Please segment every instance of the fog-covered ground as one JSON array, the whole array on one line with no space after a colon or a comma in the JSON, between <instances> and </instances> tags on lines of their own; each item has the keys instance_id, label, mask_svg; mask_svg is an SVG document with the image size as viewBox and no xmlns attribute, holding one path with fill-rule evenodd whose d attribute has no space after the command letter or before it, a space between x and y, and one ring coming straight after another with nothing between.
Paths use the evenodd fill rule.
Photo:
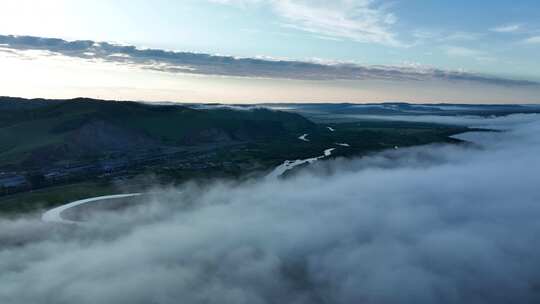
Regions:
<instances>
[{"instance_id":1,"label":"fog-covered ground","mask_svg":"<svg viewBox=\"0 0 540 304\"><path fill-rule=\"evenodd\" d=\"M540 120L540 114L534 113L532 114L514 114L506 116L493 116L488 118L476 115L451 116L431 115L343 115L343 117L347 117L353 119L372 120L395 121L446 124L495 129L505 130L513 128L516 124L530 123Z\"/></svg>"},{"instance_id":2,"label":"fog-covered ground","mask_svg":"<svg viewBox=\"0 0 540 304\"><path fill-rule=\"evenodd\" d=\"M532 115L518 115L492 119L476 118L481 126L496 126L506 132L487 132L463 135L479 144L458 146L438 145L393 150L354 160L339 159L317 163L288 180L263 179L240 184L226 181L209 185L188 184L178 189L162 189L146 204L121 213L107 213L82 228L45 225L32 217L0 221L0 304L56 303L368 303L540 303L540 135L540 118ZM462 117L454 117L457 123L466 123Z\"/></svg>"}]
</instances>

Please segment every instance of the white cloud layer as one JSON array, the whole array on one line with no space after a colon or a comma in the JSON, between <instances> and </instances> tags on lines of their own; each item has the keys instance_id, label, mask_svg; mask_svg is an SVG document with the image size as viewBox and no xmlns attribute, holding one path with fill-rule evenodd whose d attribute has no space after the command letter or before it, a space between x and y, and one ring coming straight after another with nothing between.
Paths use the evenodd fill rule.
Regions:
<instances>
[{"instance_id":1,"label":"white cloud layer","mask_svg":"<svg viewBox=\"0 0 540 304\"><path fill-rule=\"evenodd\" d=\"M352 63L328 62L320 61L279 60L260 58L244 58L158 49L142 49L132 45L123 45L87 40L68 41L61 39L26 36L0 35L0 52L29 59L34 59L40 56L59 56L138 67L144 69L172 73L261 78L315 80L359 80L422 81L437 80L471 82L504 86L539 86L539 82L524 80L516 80L472 73L417 66L366 66ZM481 53L466 48L449 48L450 54L461 55L477 55L477 59L488 58Z\"/></svg>"},{"instance_id":2,"label":"white cloud layer","mask_svg":"<svg viewBox=\"0 0 540 304\"><path fill-rule=\"evenodd\" d=\"M476 134L483 139L480 147L438 145L391 151L355 160L339 160L319 163L304 173L285 181L255 181L244 184L222 183L200 187L188 185L176 190L165 190L149 204L123 213L104 214L85 230L76 230L47 227L31 219L0 220L0 302L5 304L54 303L326 303L532 303L540 301L540 262L538 258L540 198L538 183L540 144L540 121L534 116L518 116L498 119L506 122L507 132Z\"/></svg>"}]
</instances>

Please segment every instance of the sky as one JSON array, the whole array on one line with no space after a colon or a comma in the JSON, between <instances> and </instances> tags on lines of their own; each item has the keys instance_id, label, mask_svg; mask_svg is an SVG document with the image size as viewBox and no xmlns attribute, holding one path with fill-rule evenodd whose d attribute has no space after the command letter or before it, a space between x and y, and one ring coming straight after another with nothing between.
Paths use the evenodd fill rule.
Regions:
<instances>
[{"instance_id":1,"label":"sky","mask_svg":"<svg viewBox=\"0 0 540 304\"><path fill-rule=\"evenodd\" d=\"M486 103L540 103L540 4L535 0L491 1L355 0L320 1L316 0L157 0L153 1L131 0L72 0L3 0L0 7L0 95L55 98L85 97L155 101L246 103L251 102L367 102L388 101Z\"/></svg>"}]
</instances>

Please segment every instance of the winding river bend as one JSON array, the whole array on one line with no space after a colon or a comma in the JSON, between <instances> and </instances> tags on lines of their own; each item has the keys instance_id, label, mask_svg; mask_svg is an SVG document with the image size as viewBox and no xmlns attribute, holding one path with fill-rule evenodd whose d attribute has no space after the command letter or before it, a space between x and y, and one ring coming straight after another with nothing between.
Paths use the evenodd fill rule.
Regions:
<instances>
[{"instance_id":1,"label":"winding river bend","mask_svg":"<svg viewBox=\"0 0 540 304\"><path fill-rule=\"evenodd\" d=\"M81 205L94 203L105 200L118 199L139 196L143 193L131 193L129 194L123 194L103 196L96 197L85 199L75 201L49 210L45 212L42 216L42 221L50 223L69 224L81 224L81 222L69 220L62 217L62 213L67 210Z\"/></svg>"},{"instance_id":2,"label":"winding river bend","mask_svg":"<svg viewBox=\"0 0 540 304\"><path fill-rule=\"evenodd\" d=\"M312 163L323 158L330 156L335 148L330 148L325 150L324 149L323 155L316 157L306 159L290 161L291 160L287 160L282 164L275 168L272 172L267 175L267 178L277 178L283 174L287 171L292 169L297 166L307 163Z\"/></svg>"},{"instance_id":3,"label":"winding river bend","mask_svg":"<svg viewBox=\"0 0 540 304\"><path fill-rule=\"evenodd\" d=\"M82 205L95 203L103 201L140 196L143 193L129 193L127 194L122 194L102 196L78 200L46 211L42 216L42 221L47 223L68 224L74 224L79 225L83 223L83 222L66 219L61 215L65 211ZM282 164L277 167L265 177L267 178L274 179L297 166L307 163L312 163L316 161L332 155L332 152L337 148L328 148L323 151L323 155L305 159L294 160L294 161L287 160ZM305 141L309 141L306 137L310 134L304 134L297 139ZM345 143L335 143L339 146L349 147L349 145ZM328 127L329 130L333 132L334 128Z\"/></svg>"}]
</instances>

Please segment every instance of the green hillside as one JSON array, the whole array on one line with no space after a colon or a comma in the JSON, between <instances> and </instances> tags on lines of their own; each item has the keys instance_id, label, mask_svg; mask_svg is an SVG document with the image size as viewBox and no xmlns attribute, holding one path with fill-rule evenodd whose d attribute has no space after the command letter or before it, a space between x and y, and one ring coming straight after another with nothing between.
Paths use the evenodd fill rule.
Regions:
<instances>
[{"instance_id":1,"label":"green hillside","mask_svg":"<svg viewBox=\"0 0 540 304\"><path fill-rule=\"evenodd\" d=\"M315 124L297 114L262 109L239 111L225 109L199 110L177 105L162 106L120 101L103 101L88 99L76 99L64 101L51 101L46 105L37 107L21 106L22 108L4 106L0 128L0 165L23 163L27 161L39 162L40 158L51 161L103 155L115 151L128 151L162 148L172 146L193 146L214 143L225 144L258 140L270 140L278 137L291 136L314 129ZM10 100L5 104L14 102Z\"/></svg>"}]
</instances>

